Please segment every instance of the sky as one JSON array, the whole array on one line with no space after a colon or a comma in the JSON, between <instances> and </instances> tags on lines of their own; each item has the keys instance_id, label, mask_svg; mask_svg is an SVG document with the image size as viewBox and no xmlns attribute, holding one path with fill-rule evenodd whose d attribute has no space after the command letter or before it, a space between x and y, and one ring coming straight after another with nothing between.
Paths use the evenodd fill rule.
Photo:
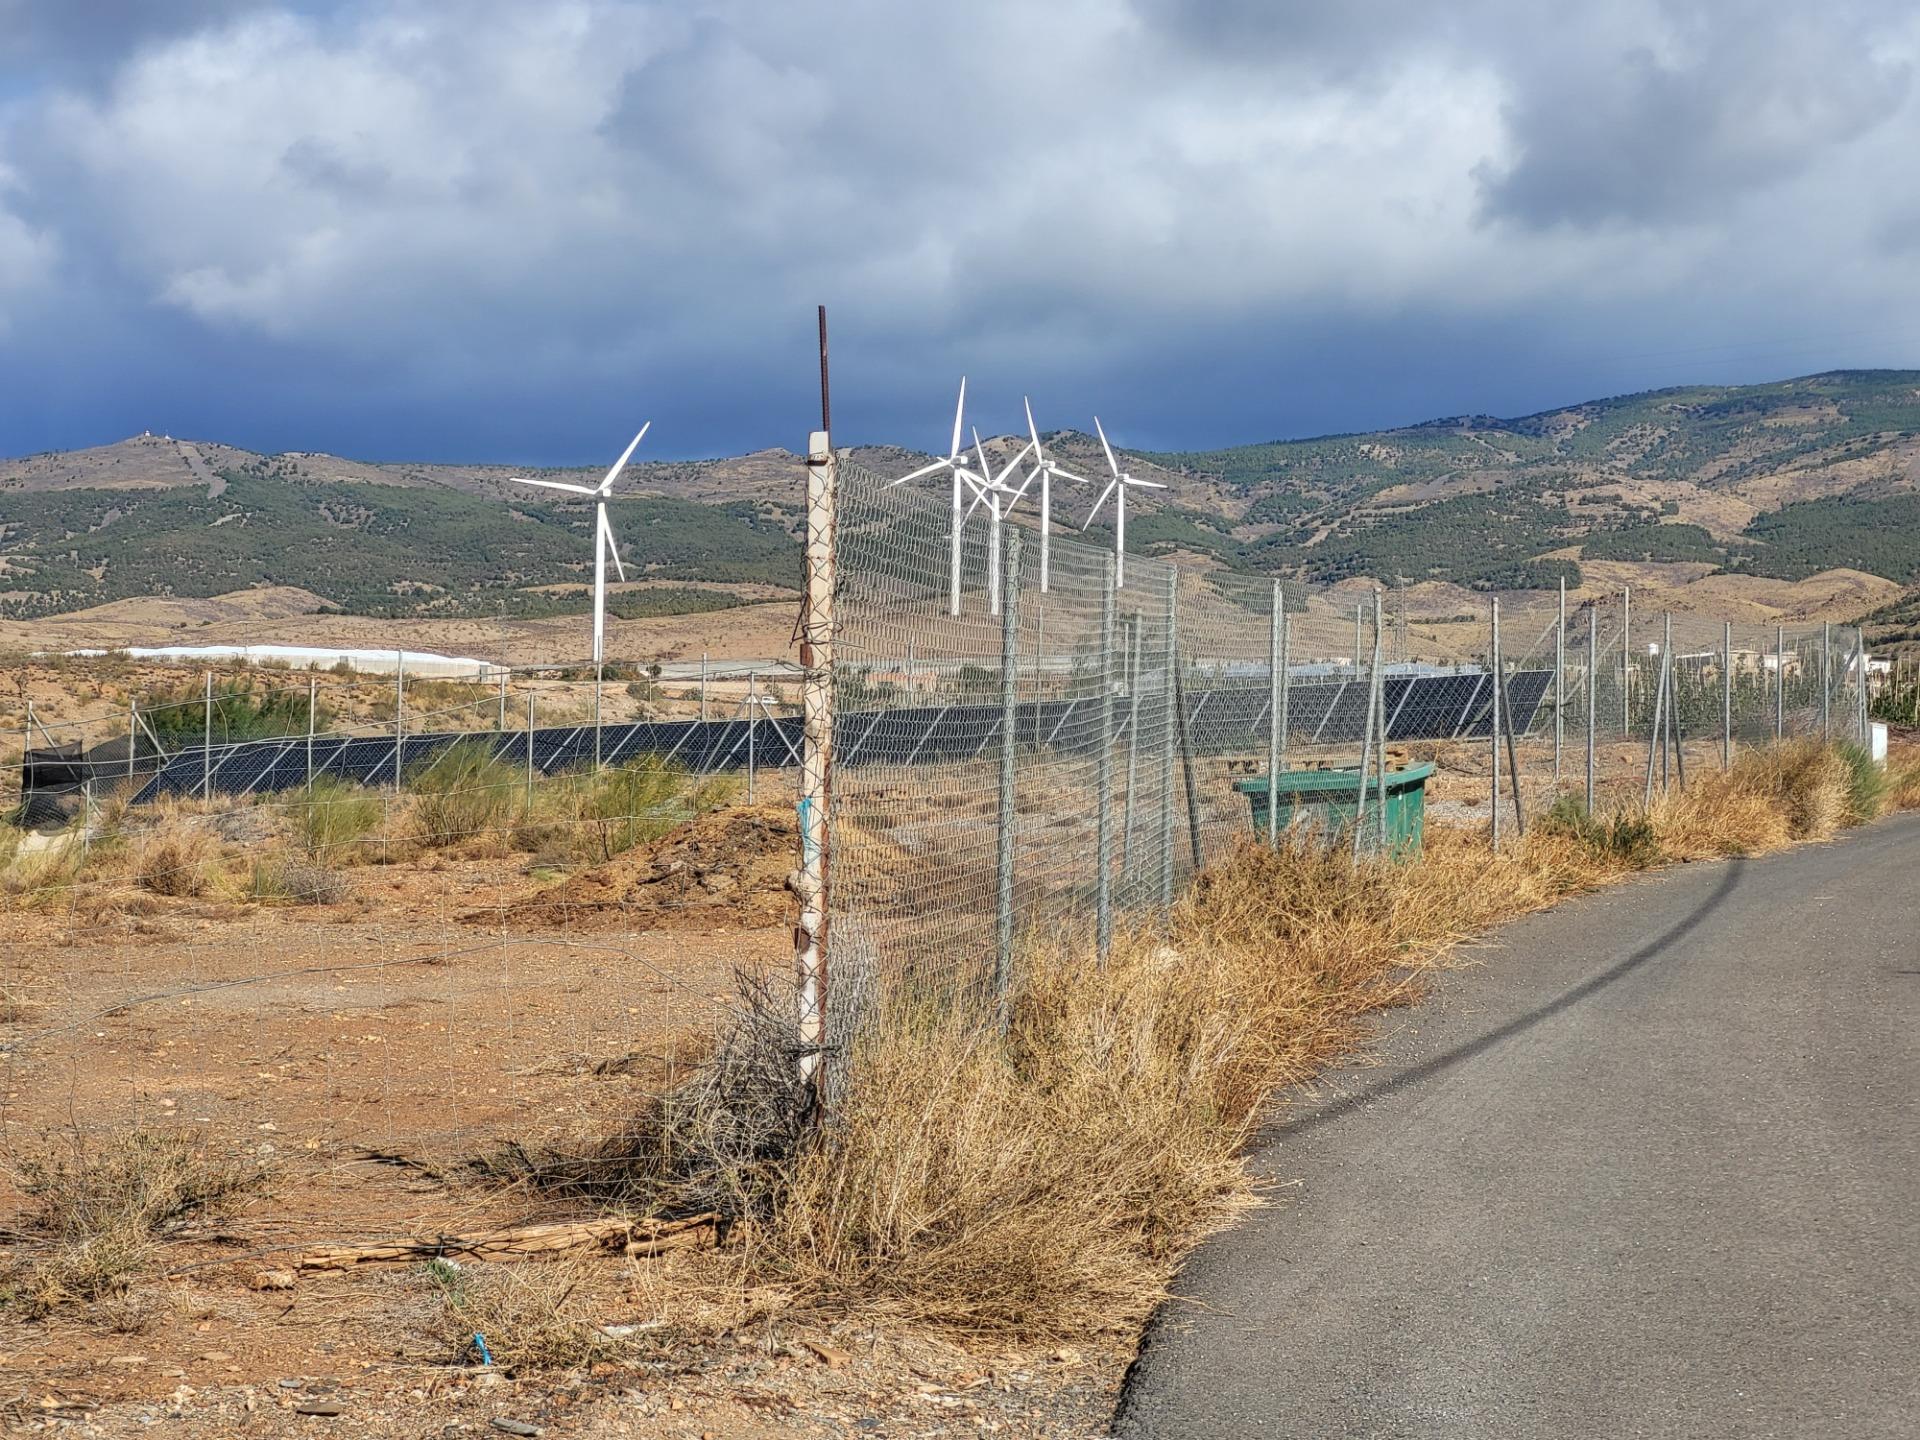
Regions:
<instances>
[{"instance_id":1,"label":"sky","mask_svg":"<svg viewBox=\"0 0 1920 1440\"><path fill-rule=\"evenodd\" d=\"M970 376L970 418L991 434L1019 428L1026 393L1043 428L1088 427L1097 412L1122 445L1189 448L1379 427L1462 413L1521 414L1593 397L1692 382L1736 383L1846 367L1920 367L1920 10L1902 0L1592 0L1576 6L1525 0L974 0L950 6L864 0L0 0L0 455L104 443L141 431L370 458L578 464L612 456L645 418L653 459L800 446L818 421L813 306L830 307L836 442L944 447L958 376Z\"/></svg>"}]
</instances>

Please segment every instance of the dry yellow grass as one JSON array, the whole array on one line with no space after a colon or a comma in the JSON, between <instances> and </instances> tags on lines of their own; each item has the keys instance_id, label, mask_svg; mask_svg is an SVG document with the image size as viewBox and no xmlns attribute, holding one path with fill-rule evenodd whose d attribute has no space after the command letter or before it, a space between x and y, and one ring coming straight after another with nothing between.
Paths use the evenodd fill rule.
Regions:
<instances>
[{"instance_id":1,"label":"dry yellow grass","mask_svg":"<svg viewBox=\"0 0 1920 1440\"><path fill-rule=\"evenodd\" d=\"M1640 813L1604 821L1539 824L1496 857L1480 835L1434 827L1421 860L1400 866L1301 844L1270 851L1251 843L1199 880L1160 927L1119 938L1105 968L1074 945L1043 947L1029 955L1004 1035L969 1018L916 1010L882 1016L851 1058L856 1076L821 1143L795 1158L744 1262L749 1276L814 1300L949 1332L1049 1338L1137 1325L1164 1294L1178 1264L1200 1238L1255 1201L1242 1154L1276 1096L1364 1041L1371 1015L1416 998L1425 972L1486 927L1612 881L1657 859L1752 853L1826 835L1862 816L1850 762L1829 746L1797 744L1755 754Z\"/></svg>"},{"instance_id":2,"label":"dry yellow grass","mask_svg":"<svg viewBox=\"0 0 1920 1440\"><path fill-rule=\"evenodd\" d=\"M175 897L200 897L213 885L215 867L221 850L219 836L205 825L180 816L169 816L140 838L134 857L134 876L141 887L156 894Z\"/></svg>"}]
</instances>

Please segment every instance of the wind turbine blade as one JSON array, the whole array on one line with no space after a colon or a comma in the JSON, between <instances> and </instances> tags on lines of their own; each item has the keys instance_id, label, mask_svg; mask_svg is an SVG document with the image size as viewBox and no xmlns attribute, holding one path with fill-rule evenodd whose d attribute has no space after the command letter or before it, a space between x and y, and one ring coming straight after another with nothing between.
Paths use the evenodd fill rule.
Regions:
<instances>
[{"instance_id":1,"label":"wind turbine blade","mask_svg":"<svg viewBox=\"0 0 1920 1440\"><path fill-rule=\"evenodd\" d=\"M1067 471L1057 465L1048 466L1051 474L1058 478L1069 480L1076 483L1085 484L1091 483L1088 479Z\"/></svg>"},{"instance_id":2,"label":"wind turbine blade","mask_svg":"<svg viewBox=\"0 0 1920 1440\"><path fill-rule=\"evenodd\" d=\"M509 477L510 483L519 483L544 488L548 488L588 496L595 496L598 492L593 487L524 477Z\"/></svg>"},{"instance_id":3,"label":"wind turbine blade","mask_svg":"<svg viewBox=\"0 0 1920 1440\"><path fill-rule=\"evenodd\" d=\"M1106 500L1113 493L1119 482L1111 479L1095 501L1089 512L1087 520L1081 527L1083 532L1089 528L1096 518L1102 505Z\"/></svg>"},{"instance_id":4,"label":"wind turbine blade","mask_svg":"<svg viewBox=\"0 0 1920 1440\"><path fill-rule=\"evenodd\" d=\"M1036 455L1044 460L1029 397L1022 397L1029 425L1030 442Z\"/></svg>"},{"instance_id":5,"label":"wind turbine blade","mask_svg":"<svg viewBox=\"0 0 1920 1440\"><path fill-rule=\"evenodd\" d=\"M1116 477L1121 473L1113 452L1105 434L1099 418L1095 416L1096 429L1111 470Z\"/></svg>"},{"instance_id":6,"label":"wind turbine blade","mask_svg":"<svg viewBox=\"0 0 1920 1440\"><path fill-rule=\"evenodd\" d=\"M962 375L959 388L959 397L956 410L949 455L949 459L957 458L960 453L962 436L964 404L966 387L966 377Z\"/></svg>"},{"instance_id":7,"label":"wind turbine blade","mask_svg":"<svg viewBox=\"0 0 1920 1440\"><path fill-rule=\"evenodd\" d=\"M972 431L975 450L980 466L980 473L986 480L986 484L991 488L998 484L986 459L980 435L976 428Z\"/></svg>"},{"instance_id":8,"label":"wind turbine blade","mask_svg":"<svg viewBox=\"0 0 1920 1440\"><path fill-rule=\"evenodd\" d=\"M598 488L601 494L608 493L613 482L625 466L650 426L650 419L641 428L618 460L607 473Z\"/></svg>"},{"instance_id":9,"label":"wind turbine blade","mask_svg":"<svg viewBox=\"0 0 1920 1440\"><path fill-rule=\"evenodd\" d=\"M624 569L611 527L602 503L598 508L598 525L620 579L624 583L626 579Z\"/></svg>"},{"instance_id":10,"label":"wind turbine blade","mask_svg":"<svg viewBox=\"0 0 1920 1440\"><path fill-rule=\"evenodd\" d=\"M999 488L1011 488L1006 485L1006 479L1026 458L1032 448L1030 444L1022 447L996 475L994 483Z\"/></svg>"},{"instance_id":11,"label":"wind turbine blade","mask_svg":"<svg viewBox=\"0 0 1920 1440\"><path fill-rule=\"evenodd\" d=\"M889 487L921 478L947 468L951 465L952 461L948 460L936 460L906 475L889 482Z\"/></svg>"},{"instance_id":12,"label":"wind turbine blade","mask_svg":"<svg viewBox=\"0 0 1920 1440\"><path fill-rule=\"evenodd\" d=\"M1167 489L1166 483L1143 480L1128 476L1127 484L1137 487L1144 488Z\"/></svg>"}]
</instances>

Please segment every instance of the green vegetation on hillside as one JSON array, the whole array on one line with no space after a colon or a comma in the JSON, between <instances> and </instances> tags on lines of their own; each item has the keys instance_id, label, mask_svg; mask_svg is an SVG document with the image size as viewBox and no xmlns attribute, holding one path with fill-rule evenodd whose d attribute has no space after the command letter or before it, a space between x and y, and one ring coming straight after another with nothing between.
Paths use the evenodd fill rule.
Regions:
<instances>
[{"instance_id":1,"label":"green vegetation on hillside","mask_svg":"<svg viewBox=\"0 0 1920 1440\"><path fill-rule=\"evenodd\" d=\"M0 614L47 614L140 594L205 597L259 585L299 586L326 597L350 611L383 615L567 613L587 605L581 595L525 594L527 587L591 579L592 511L585 505L506 505L445 489L291 480L233 471L219 499L188 489L129 491L73 490L9 495L0 545L12 598L0 602ZM794 584L799 568L797 544L780 524L746 501L713 506L666 498L615 501L610 513L630 578ZM731 597L681 588L673 592L629 592L614 607L618 613L646 614L722 607Z\"/></svg>"},{"instance_id":2,"label":"green vegetation on hillside","mask_svg":"<svg viewBox=\"0 0 1920 1440\"><path fill-rule=\"evenodd\" d=\"M1869 499L1846 495L1788 505L1777 511L1757 516L1744 532L1761 543L1750 552L1744 566L1755 574L1795 579L1831 568L1854 568L1908 584L1920 577L1920 494L1910 492Z\"/></svg>"}]
</instances>

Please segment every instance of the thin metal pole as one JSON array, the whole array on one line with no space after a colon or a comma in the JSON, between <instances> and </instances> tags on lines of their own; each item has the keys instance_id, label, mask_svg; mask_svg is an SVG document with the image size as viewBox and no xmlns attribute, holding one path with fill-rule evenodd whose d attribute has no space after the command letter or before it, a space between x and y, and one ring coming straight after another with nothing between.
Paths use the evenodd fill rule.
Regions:
<instances>
[{"instance_id":1,"label":"thin metal pole","mask_svg":"<svg viewBox=\"0 0 1920 1440\"><path fill-rule=\"evenodd\" d=\"M1160 898L1163 906L1171 904L1173 892L1173 774L1178 740L1177 619L1178 566L1170 567L1166 600L1164 670L1164 707L1165 725L1160 792Z\"/></svg>"},{"instance_id":2,"label":"thin metal pole","mask_svg":"<svg viewBox=\"0 0 1920 1440\"><path fill-rule=\"evenodd\" d=\"M1666 704L1665 723L1661 733L1661 787L1663 791L1670 787L1671 753L1675 729L1673 715L1678 699L1675 687L1675 678L1671 658L1671 617L1668 611L1665 618L1665 630L1662 644L1663 666L1663 685L1666 691Z\"/></svg>"},{"instance_id":3,"label":"thin metal pole","mask_svg":"<svg viewBox=\"0 0 1920 1440\"><path fill-rule=\"evenodd\" d=\"M1277 843L1278 784L1282 743L1281 738L1282 719L1283 601L1280 581L1276 578L1272 583L1270 626L1270 665L1267 785L1266 837L1269 847Z\"/></svg>"},{"instance_id":4,"label":"thin metal pole","mask_svg":"<svg viewBox=\"0 0 1920 1440\"><path fill-rule=\"evenodd\" d=\"M1489 668L1492 685L1490 736L1490 832L1492 849L1497 854L1500 848L1500 773L1501 749L1500 660L1499 601L1496 595L1491 599Z\"/></svg>"},{"instance_id":5,"label":"thin metal pole","mask_svg":"<svg viewBox=\"0 0 1920 1440\"><path fill-rule=\"evenodd\" d=\"M396 686L395 744L394 753L393 777L396 790L401 786L402 773L404 724L404 651L396 651Z\"/></svg>"},{"instance_id":6,"label":"thin metal pole","mask_svg":"<svg viewBox=\"0 0 1920 1440\"><path fill-rule=\"evenodd\" d=\"M503 665L499 673L499 689L497 705L496 731L503 734L505 727L506 710L507 702L508 668Z\"/></svg>"},{"instance_id":7,"label":"thin metal pole","mask_svg":"<svg viewBox=\"0 0 1920 1440\"><path fill-rule=\"evenodd\" d=\"M1663 651L1657 677L1656 690L1649 734L1645 784L1644 804L1650 806L1653 798L1656 762L1661 745L1662 727L1667 690L1666 680L1668 655Z\"/></svg>"},{"instance_id":8,"label":"thin metal pole","mask_svg":"<svg viewBox=\"0 0 1920 1440\"><path fill-rule=\"evenodd\" d=\"M1632 673L1631 612L1631 590L1629 586L1622 589L1622 638L1621 733L1623 738L1630 735L1630 696Z\"/></svg>"},{"instance_id":9,"label":"thin metal pole","mask_svg":"<svg viewBox=\"0 0 1920 1440\"><path fill-rule=\"evenodd\" d=\"M1383 853L1390 853L1387 825L1387 793L1386 789L1388 720L1384 694L1384 674L1382 666L1382 642L1383 634L1380 590L1376 587L1373 597L1374 651L1373 708L1377 730L1376 741L1376 802L1378 813L1378 845Z\"/></svg>"},{"instance_id":10,"label":"thin metal pole","mask_svg":"<svg viewBox=\"0 0 1920 1440\"><path fill-rule=\"evenodd\" d=\"M999 1021L1003 1028L1007 1019L1013 960L1013 889L1015 836L1015 737L1018 657L1019 533L1014 527L1004 527L1001 538L1005 549L1001 622L1000 731L996 850L996 953L994 989Z\"/></svg>"},{"instance_id":11,"label":"thin metal pole","mask_svg":"<svg viewBox=\"0 0 1920 1440\"><path fill-rule=\"evenodd\" d=\"M756 755L755 746L758 705L756 673L749 670L749 682L747 744L747 796L751 803L755 798L756 776Z\"/></svg>"},{"instance_id":12,"label":"thin metal pole","mask_svg":"<svg viewBox=\"0 0 1920 1440\"><path fill-rule=\"evenodd\" d=\"M526 748L524 813L530 815L534 784L535 752L535 694L530 686L526 696Z\"/></svg>"},{"instance_id":13,"label":"thin metal pole","mask_svg":"<svg viewBox=\"0 0 1920 1440\"><path fill-rule=\"evenodd\" d=\"M310 676L309 684L306 746L306 789L311 792L314 777L313 752L317 719L317 678Z\"/></svg>"},{"instance_id":14,"label":"thin metal pole","mask_svg":"<svg viewBox=\"0 0 1920 1440\"><path fill-rule=\"evenodd\" d=\"M1563 741L1564 737L1566 602L1565 577L1560 576L1558 588L1558 613L1555 640L1554 699L1554 738L1552 776L1554 788L1557 794L1561 779Z\"/></svg>"},{"instance_id":15,"label":"thin metal pole","mask_svg":"<svg viewBox=\"0 0 1920 1440\"><path fill-rule=\"evenodd\" d=\"M1831 732L1831 622L1823 622L1821 661L1821 722L1823 738L1830 738Z\"/></svg>"},{"instance_id":16,"label":"thin metal pole","mask_svg":"<svg viewBox=\"0 0 1920 1440\"><path fill-rule=\"evenodd\" d=\"M596 661L593 695L594 738L594 769L597 774L602 768L602 700L603 662Z\"/></svg>"},{"instance_id":17,"label":"thin metal pole","mask_svg":"<svg viewBox=\"0 0 1920 1440\"><path fill-rule=\"evenodd\" d=\"M1352 828L1351 847L1353 857L1358 860L1363 848L1363 836L1366 820L1369 773L1373 760L1373 746L1376 722L1377 682L1379 666L1379 637L1376 629L1372 661L1366 679L1367 689L1362 751Z\"/></svg>"},{"instance_id":18,"label":"thin metal pole","mask_svg":"<svg viewBox=\"0 0 1920 1440\"><path fill-rule=\"evenodd\" d=\"M203 773L202 796L203 802L210 799L212 732L213 696L213 681L211 672L207 671L204 676L203 757Z\"/></svg>"},{"instance_id":19,"label":"thin metal pole","mask_svg":"<svg viewBox=\"0 0 1920 1440\"><path fill-rule=\"evenodd\" d=\"M1282 769L1287 763L1290 734L1290 618L1284 607L1284 589L1281 593L1279 686L1278 697L1278 757Z\"/></svg>"},{"instance_id":20,"label":"thin metal pole","mask_svg":"<svg viewBox=\"0 0 1920 1440\"><path fill-rule=\"evenodd\" d=\"M1356 603L1354 611L1354 633L1353 660L1354 674L1359 675L1363 662L1363 634L1362 607Z\"/></svg>"},{"instance_id":21,"label":"thin metal pole","mask_svg":"<svg viewBox=\"0 0 1920 1440\"><path fill-rule=\"evenodd\" d=\"M1589 618L1587 688L1585 801L1587 809L1591 814L1595 800L1597 688L1598 659L1598 606L1590 604L1588 608Z\"/></svg>"},{"instance_id":22,"label":"thin metal pole","mask_svg":"<svg viewBox=\"0 0 1920 1440\"><path fill-rule=\"evenodd\" d=\"M1503 730L1517 837L1524 838L1526 825L1516 746L1516 727L1514 723L1510 693L1502 660L1497 669L1496 681L1497 701L1503 714Z\"/></svg>"},{"instance_id":23,"label":"thin metal pole","mask_svg":"<svg viewBox=\"0 0 1920 1440\"><path fill-rule=\"evenodd\" d=\"M1103 571L1099 682L1101 697L1097 762L1096 901L1096 944L1099 960L1104 965L1110 953L1112 929L1112 798L1114 730L1114 682L1113 663L1116 592L1113 561L1105 557Z\"/></svg>"},{"instance_id":24,"label":"thin metal pole","mask_svg":"<svg viewBox=\"0 0 1920 1440\"><path fill-rule=\"evenodd\" d=\"M1042 733L1042 697L1045 685L1045 654L1044 647L1045 587L1042 586L1034 599L1036 631L1034 674L1033 725L1032 740L1037 749Z\"/></svg>"},{"instance_id":25,"label":"thin metal pole","mask_svg":"<svg viewBox=\"0 0 1920 1440\"><path fill-rule=\"evenodd\" d=\"M699 684L699 720L704 723L708 718L708 652L702 651Z\"/></svg>"},{"instance_id":26,"label":"thin metal pole","mask_svg":"<svg viewBox=\"0 0 1920 1440\"><path fill-rule=\"evenodd\" d=\"M1142 680L1142 642L1144 627L1138 615L1129 620L1130 639L1129 644L1130 658L1128 745L1124 802L1123 800L1121 873L1124 880L1131 872L1138 759Z\"/></svg>"},{"instance_id":27,"label":"thin metal pole","mask_svg":"<svg viewBox=\"0 0 1920 1440\"><path fill-rule=\"evenodd\" d=\"M1784 698L1786 675L1784 660L1784 626L1776 625L1775 668L1775 737L1777 742L1784 738Z\"/></svg>"},{"instance_id":28,"label":"thin metal pole","mask_svg":"<svg viewBox=\"0 0 1920 1440\"><path fill-rule=\"evenodd\" d=\"M1733 672L1732 631L1731 621L1727 619L1724 623L1723 654L1723 739L1722 751L1723 769L1730 768L1732 756L1732 718Z\"/></svg>"},{"instance_id":29,"label":"thin metal pole","mask_svg":"<svg viewBox=\"0 0 1920 1440\"><path fill-rule=\"evenodd\" d=\"M129 750L126 769L126 776L130 781L134 775L134 759L137 748L138 711L137 698L130 696L128 730Z\"/></svg>"}]
</instances>

